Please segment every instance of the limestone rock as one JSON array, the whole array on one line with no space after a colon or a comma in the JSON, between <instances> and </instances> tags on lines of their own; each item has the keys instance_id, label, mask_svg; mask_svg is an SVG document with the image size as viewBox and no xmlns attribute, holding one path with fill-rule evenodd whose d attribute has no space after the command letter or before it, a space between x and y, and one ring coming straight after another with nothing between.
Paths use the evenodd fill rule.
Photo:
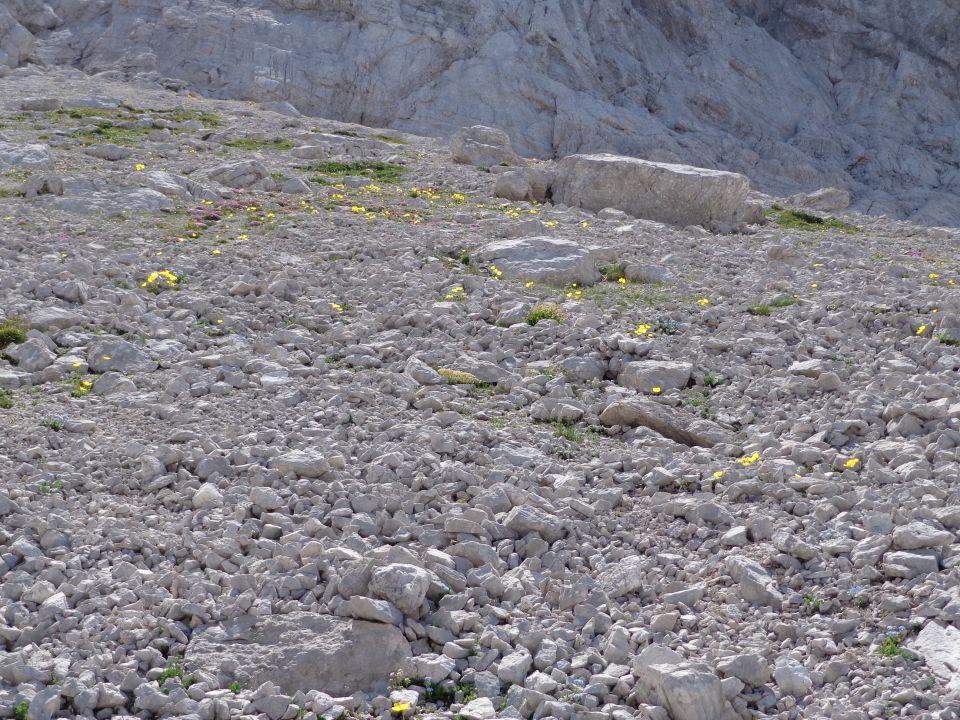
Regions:
<instances>
[{"instance_id":1,"label":"limestone rock","mask_svg":"<svg viewBox=\"0 0 960 720\"><path fill-rule=\"evenodd\" d=\"M775 609L779 609L783 601L783 597L777 588L774 580L758 563L744 556L738 555L733 555L727 557L726 564L727 570L731 576L739 585L739 593L742 598L756 605L771 606Z\"/></svg>"},{"instance_id":2,"label":"limestone rock","mask_svg":"<svg viewBox=\"0 0 960 720\"><path fill-rule=\"evenodd\" d=\"M423 569L412 565L401 563L394 563L373 570L371 574L370 588L374 593L395 605L401 612L414 617L419 617L421 608L431 581L431 574Z\"/></svg>"},{"instance_id":3,"label":"limestone rock","mask_svg":"<svg viewBox=\"0 0 960 720\"><path fill-rule=\"evenodd\" d=\"M34 37L24 26L20 24L5 6L0 5L0 66L15 68L28 60L34 48Z\"/></svg>"},{"instance_id":4,"label":"limestone rock","mask_svg":"<svg viewBox=\"0 0 960 720\"><path fill-rule=\"evenodd\" d=\"M513 165L520 164L520 160L514 152L508 135L501 130L481 125L476 125L460 129L451 137L450 148L452 158L454 162L478 166Z\"/></svg>"},{"instance_id":5,"label":"limestone rock","mask_svg":"<svg viewBox=\"0 0 960 720\"><path fill-rule=\"evenodd\" d=\"M41 144L21 144L5 142L0 142L0 171L12 169L20 169L49 171L53 169L53 157L48 146Z\"/></svg>"},{"instance_id":6,"label":"limestone rock","mask_svg":"<svg viewBox=\"0 0 960 720\"><path fill-rule=\"evenodd\" d=\"M335 696L386 688L390 676L410 654L410 648L399 629L391 625L346 619L306 612L294 612L257 619L246 616L196 631L190 641L185 656L185 665L189 670L219 673L224 679L223 686L237 678L247 687L257 687L265 682L273 682L286 694L319 690Z\"/></svg>"},{"instance_id":7,"label":"limestone rock","mask_svg":"<svg viewBox=\"0 0 960 720\"><path fill-rule=\"evenodd\" d=\"M617 381L622 386L649 392L655 387L660 387L663 391L686 387L693 371L693 365L685 362L669 361L651 361L636 361L624 363Z\"/></svg>"},{"instance_id":8,"label":"limestone rock","mask_svg":"<svg viewBox=\"0 0 960 720\"><path fill-rule=\"evenodd\" d=\"M822 188L812 192L789 196L787 202L791 205L806 209L824 212L840 210L848 208L851 202L851 193L847 190L832 187L830 188Z\"/></svg>"},{"instance_id":9,"label":"limestone rock","mask_svg":"<svg viewBox=\"0 0 960 720\"><path fill-rule=\"evenodd\" d=\"M575 282L581 285L592 285L600 279L595 256L589 248L571 240L543 236L512 239L492 242L479 247L474 254L478 261L485 266L494 265L507 277L563 285Z\"/></svg>"},{"instance_id":10,"label":"limestone rock","mask_svg":"<svg viewBox=\"0 0 960 720\"><path fill-rule=\"evenodd\" d=\"M558 163L552 190L554 202L595 210L613 207L637 217L681 226L694 225L733 227L758 220L745 203L751 184L744 175L684 165L652 162L635 158L606 154L567 156Z\"/></svg>"},{"instance_id":11,"label":"limestone rock","mask_svg":"<svg viewBox=\"0 0 960 720\"><path fill-rule=\"evenodd\" d=\"M960 675L956 672L960 665L960 631L952 625L944 625L934 622L928 622L915 637L906 644L908 648L922 657L931 671L948 685L943 690L953 693L960 692Z\"/></svg>"},{"instance_id":12,"label":"limestone rock","mask_svg":"<svg viewBox=\"0 0 960 720\"><path fill-rule=\"evenodd\" d=\"M144 351L125 340L118 338L105 338L96 340L90 344L87 353L87 363L93 372L100 372L117 371L122 373L141 372L149 372L157 368L157 363L148 356Z\"/></svg>"},{"instance_id":13,"label":"limestone rock","mask_svg":"<svg viewBox=\"0 0 960 720\"><path fill-rule=\"evenodd\" d=\"M643 397L638 397L627 400L618 400L611 403L601 413L600 419L603 424L609 426L645 426L676 442L691 446L712 447L719 443L729 442L730 434L711 420L691 419L690 416L678 410Z\"/></svg>"}]
</instances>

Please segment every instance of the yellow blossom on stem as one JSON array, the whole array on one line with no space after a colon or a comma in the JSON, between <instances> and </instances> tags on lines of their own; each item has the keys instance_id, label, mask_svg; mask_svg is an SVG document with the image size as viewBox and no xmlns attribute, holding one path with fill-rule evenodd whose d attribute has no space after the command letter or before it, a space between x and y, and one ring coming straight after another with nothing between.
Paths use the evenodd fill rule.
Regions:
<instances>
[{"instance_id":1,"label":"yellow blossom on stem","mask_svg":"<svg viewBox=\"0 0 960 720\"><path fill-rule=\"evenodd\" d=\"M701 306L705 306L709 304L709 299L704 297L698 300L697 299L697 304Z\"/></svg>"},{"instance_id":2,"label":"yellow blossom on stem","mask_svg":"<svg viewBox=\"0 0 960 720\"><path fill-rule=\"evenodd\" d=\"M654 386L651 390L652 394L657 395L661 394L662 392L662 388L658 386Z\"/></svg>"},{"instance_id":3,"label":"yellow blossom on stem","mask_svg":"<svg viewBox=\"0 0 960 720\"><path fill-rule=\"evenodd\" d=\"M411 708L411 704L408 700L404 702L400 702L393 704L391 708L391 712L396 713L403 713Z\"/></svg>"},{"instance_id":4,"label":"yellow blossom on stem","mask_svg":"<svg viewBox=\"0 0 960 720\"><path fill-rule=\"evenodd\" d=\"M144 170L146 166L142 163L138 163L134 165L134 170L138 172Z\"/></svg>"},{"instance_id":5,"label":"yellow blossom on stem","mask_svg":"<svg viewBox=\"0 0 960 720\"><path fill-rule=\"evenodd\" d=\"M745 456L738 459L738 463L739 461L743 467L748 467L758 461L760 457L760 454L757 450L750 455Z\"/></svg>"},{"instance_id":6,"label":"yellow blossom on stem","mask_svg":"<svg viewBox=\"0 0 960 720\"><path fill-rule=\"evenodd\" d=\"M920 325L916 332L916 335L920 336L921 335L926 331L927 327L925 324L921 324L923 325Z\"/></svg>"},{"instance_id":7,"label":"yellow blossom on stem","mask_svg":"<svg viewBox=\"0 0 960 720\"><path fill-rule=\"evenodd\" d=\"M627 278L621 277L616 281L620 284L624 284L627 282L626 279Z\"/></svg>"},{"instance_id":8,"label":"yellow blossom on stem","mask_svg":"<svg viewBox=\"0 0 960 720\"><path fill-rule=\"evenodd\" d=\"M713 473L713 477L716 479L720 479L724 476L725 472L722 470L718 470Z\"/></svg>"},{"instance_id":9,"label":"yellow blossom on stem","mask_svg":"<svg viewBox=\"0 0 960 720\"><path fill-rule=\"evenodd\" d=\"M849 469L855 469L859 466L861 461L857 458L851 458L844 462L843 467Z\"/></svg>"}]
</instances>

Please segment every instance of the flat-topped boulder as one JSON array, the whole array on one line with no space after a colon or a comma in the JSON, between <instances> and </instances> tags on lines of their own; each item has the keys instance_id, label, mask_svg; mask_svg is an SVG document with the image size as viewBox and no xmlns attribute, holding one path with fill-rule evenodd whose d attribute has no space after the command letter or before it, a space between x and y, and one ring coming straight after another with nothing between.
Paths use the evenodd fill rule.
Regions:
<instances>
[{"instance_id":1,"label":"flat-topped boulder","mask_svg":"<svg viewBox=\"0 0 960 720\"><path fill-rule=\"evenodd\" d=\"M746 202L750 186L748 178L740 174L685 165L656 162L610 154L581 154L564 157L557 164L552 189L553 202L597 211L607 208L616 208L637 217L680 226L695 225L728 228L759 221L763 210Z\"/></svg>"}]
</instances>

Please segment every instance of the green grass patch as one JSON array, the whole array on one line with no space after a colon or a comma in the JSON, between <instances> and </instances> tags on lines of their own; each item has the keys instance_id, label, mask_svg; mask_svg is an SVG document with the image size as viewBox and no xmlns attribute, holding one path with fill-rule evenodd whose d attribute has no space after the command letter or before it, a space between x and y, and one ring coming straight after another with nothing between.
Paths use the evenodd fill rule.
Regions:
<instances>
[{"instance_id":1,"label":"green grass patch","mask_svg":"<svg viewBox=\"0 0 960 720\"><path fill-rule=\"evenodd\" d=\"M80 132L77 135L83 145L90 145L100 143L111 143L122 146L134 146L139 145L150 129L137 126L125 127L114 125L108 122L97 123L96 129Z\"/></svg>"},{"instance_id":2,"label":"green grass patch","mask_svg":"<svg viewBox=\"0 0 960 720\"><path fill-rule=\"evenodd\" d=\"M760 304L758 305L750 306L747 310L748 313L755 316L761 316L765 317L770 315L772 311L770 306L765 304Z\"/></svg>"},{"instance_id":3,"label":"green grass patch","mask_svg":"<svg viewBox=\"0 0 960 720\"><path fill-rule=\"evenodd\" d=\"M771 306L775 308L782 308L791 306L799 303L799 299L795 297L781 297L771 302Z\"/></svg>"},{"instance_id":4,"label":"green grass patch","mask_svg":"<svg viewBox=\"0 0 960 720\"><path fill-rule=\"evenodd\" d=\"M643 306L664 309L672 309L685 302L694 300L692 296L688 298L675 296L665 289L665 284L660 282L638 284L630 283L623 284L617 283L603 283L582 289L581 300L586 301L591 301L602 307L618 305Z\"/></svg>"},{"instance_id":5,"label":"green grass patch","mask_svg":"<svg viewBox=\"0 0 960 720\"><path fill-rule=\"evenodd\" d=\"M8 390L0 388L0 409L11 409L13 406L13 396Z\"/></svg>"},{"instance_id":6,"label":"green grass patch","mask_svg":"<svg viewBox=\"0 0 960 720\"><path fill-rule=\"evenodd\" d=\"M943 344L953 347L960 346L960 338L955 337L947 334L941 334L936 336L936 339Z\"/></svg>"},{"instance_id":7,"label":"green grass patch","mask_svg":"<svg viewBox=\"0 0 960 720\"><path fill-rule=\"evenodd\" d=\"M548 302L539 303L533 307L527 315L526 321L529 325L534 326L538 324L541 320L551 319L561 323L566 317L564 312L556 303Z\"/></svg>"},{"instance_id":8,"label":"green grass patch","mask_svg":"<svg viewBox=\"0 0 960 720\"><path fill-rule=\"evenodd\" d=\"M225 145L232 148L251 151L270 150L283 151L292 149L295 145L292 141L278 138L265 139L247 138L240 138L226 142Z\"/></svg>"},{"instance_id":9,"label":"green grass patch","mask_svg":"<svg viewBox=\"0 0 960 720\"><path fill-rule=\"evenodd\" d=\"M704 376L703 384L707 387L712 388L722 385L726 378L721 374L711 372L707 372Z\"/></svg>"},{"instance_id":10,"label":"green grass patch","mask_svg":"<svg viewBox=\"0 0 960 720\"><path fill-rule=\"evenodd\" d=\"M23 319L16 317L10 317L0 322L0 349L4 348L8 345L13 344L18 344L24 342L27 338L26 334L28 329L27 323Z\"/></svg>"},{"instance_id":11,"label":"green grass patch","mask_svg":"<svg viewBox=\"0 0 960 720\"><path fill-rule=\"evenodd\" d=\"M554 428L554 433L556 437L561 438L573 443L580 443L583 439L583 434L571 423L558 420L553 420L552 424Z\"/></svg>"},{"instance_id":12,"label":"green grass patch","mask_svg":"<svg viewBox=\"0 0 960 720\"><path fill-rule=\"evenodd\" d=\"M808 231L819 231L831 229L835 229L845 233L852 234L860 232L860 228L856 226L831 218L822 218L816 215L800 210L786 209L774 204L768 214L781 228Z\"/></svg>"},{"instance_id":13,"label":"green grass patch","mask_svg":"<svg viewBox=\"0 0 960 720\"><path fill-rule=\"evenodd\" d=\"M401 166L380 161L348 161L342 162L330 161L309 165L307 171L319 173L320 176L310 177L311 181L320 184L329 184L327 178L322 176L337 178L351 176L361 176L383 183L397 183L406 170Z\"/></svg>"}]
</instances>

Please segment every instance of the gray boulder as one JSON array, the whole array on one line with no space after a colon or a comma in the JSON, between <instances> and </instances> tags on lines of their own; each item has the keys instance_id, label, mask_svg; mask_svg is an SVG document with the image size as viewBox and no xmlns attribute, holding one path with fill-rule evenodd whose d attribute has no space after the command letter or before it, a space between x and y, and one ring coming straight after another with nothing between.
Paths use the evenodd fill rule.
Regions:
<instances>
[{"instance_id":1,"label":"gray boulder","mask_svg":"<svg viewBox=\"0 0 960 720\"><path fill-rule=\"evenodd\" d=\"M7 67L15 68L27 61L31 55L34 45L34 37L10 12L5 5L0 5L0 68Z\"/></svg>"},{"instance_id":2,"label":"gray boulder","mask_svg":"<svg viewBox=\"0 0 960 720\"><path fill-rule=\"evenodd\" d=\"M56 360L56 355L38 338L29 338L23 343L7 347L4 351L17 365L19 369L28 372L35 372L46 368Z\"/></svg>"},{"instance_id":3,"label":"gray boulder","mask_svg":"<svg viewBox=\"0 0 960 720\"><path fill-rule=\"evenodd\" d=\"M376 568L371 572L370 588L376 595L390 602L405 614L415 617L419 617L421 608L431 583L431 574L425 570L413 565L401 563L393 563L382 567Z\"/></svg>"},{"instance_id":4,"label":"gray boulder","mask_svg":"<svg viewBox=\"0 0 960 720\"><path fill-rule=\"evenodd\" d=\"M24 144L5 142L0 142L0 171L11 169L24 169L49 171L53 169L53 157L48 146L41 144Z\"/></svg>"},{"instance_id":5,"label":"gray boulder","mask_svg":"<svg viewBox=\"0 0 960 720\"><path fill-rule=\"evenodd\" d=\"M498 268L505 277L563 285L576 282L582 285L591 285L601 280L597 267L597 260L592 250L571 240L543 236L508 239L487 243L476 250L473 255L484 267L492 265Z\"/></svg>"},{"instance_id":6,"label":"gray boulder","mask_svg":"<svg viewBox=\"0 0 960 720\"><path fill-rule=\"evenodd\" d=\"M125 340L118 338L104 338L95 340L89 345L87 353L87 363L93 372L104 373L110 371L115 371L123 373L138 372L150 372L157 368L157 363L148 356L144 351Z\"/></svg>"},{"instance_id":7,"label":"gray boulder","mask_svg":"<svg viewBox=\"0 0 960 720\"><path fill-rule=\"evenodd\" d=\"M720 679L704 665L684 662L668 662L651 664L635 663L635 673L637 677L636 694L641 700L664 707L672 720L730 720L739 717L724 698Z\"/></svg>"},{"instance_id":8,"label":"gray boulder","mask_svg":"<svg viewBox=\"0 0 960 720\"><path fill-rule=\"evenodd\" d=\"M849 207L851 202L851 196L850 191L838 188L831 187L821 189L808 193L793 195L786 199L788 204L805 209L826 212L845 209Z\"/></svg>"},{"instance_id":9,"label":"gray boulder","mask_svg":"<svg viewBox=\"0 0 960 720\"><path fill-rule=\"evenodd\" d=\"M676 164L653 162L636 158L607 154L567 156L558 163L552 193L554 202L598 211L607 208L620 209L636 217L682 226L699 225L724 228L724 229L762 220L762 209L746 203L750 181L740 174Z\"/></svg>"},{"instance_id":10,"label":"gray boulder","mask_svg":"<svg viewBox=\"0 0 960 720\"><path fill-rule=\"evenodd\" d=\"M618 384L627 387L649 392L653 387L660 387L663 391L685 387L689 381L693 371L693 365L689 363L673 361L662 361L645 360L624 363L618 378Z\"/></svg>"},{"instance_id":11,"label":"gray boulder","mask_svg":"<svg viewBox=\"0 0 960 720\"><path fill-rule=\"evenodd\" d=\"M957 671L960 666L960 630L951 625L944 625L934 622L928 622L915 637L907 642L907 648L922 657L930 671L946 684L944 691L948 693L960 693L960 675Z\"/></svg>"},{"instance_id":12,"label":"gray boulder","mask_svg":"<svg viewBox=\"0 0 960 720\"><path fill-rule=\"evenodd\" d=\"M732 555L727 557L726 568L731 577L739 584L739 594L741 598L753 604L764 606L770 606L777 610L782 606L783 596L779 591L773 578L756 562L742 555Z\"/></svg>"},{"instance_id":13,"label":"gray boulder","mask_svg":"<svg viewBox=\"0 0 960 720\"><path fill-rule=\"evenodd\" d=\"M628 400L617 400L610 403L601 414L600 419L603 424L609 426L644 426L676 442L691 446L710 447L731 441L731 434L715 423L704 419L692 419L690 415L682 411L643 397L636 397Z\"/></svg>"},{"instance_id":14,"label":"gray boulder","mask_svg":"<svg viewBox=\"0 0 960 720\"><path fill-rule=\"evenodd\" d=\"M204 671L220 675L222 687L237 679L246 687L257 687L266 682L273 682L286 694L318 690L334 696L385 689L392 674L410 654L410 648L401 631L392 625L347 619L307 612L296 612L260 618L246 616L194 632L185 654L185 665L189 671Z\"/></svg>"},{"instance_id":15,"label":"gray boulder","mask_svg":"<svg viewBox=\"0 0 960 720\"><path fill-rule=\"evenodd\" d=\"M237 189L250 189L267 180L273 182L266 167L260 162L253 159L216 166L207 172L207 177L211 180L225 186Z\"/></svg>"},{"instance_id":16,"label":"gray boulder","mask_svg":"<svg viewBox=\"0 0 960 720\"><path fill-rule=\"evenodd\" d=\"M450 146L451 156L454 162L478 166L514 165L521 164L521 160L513 150L509 136L502 130L481 125L477 125L460 129L451 137Z\"/></svg>"}]
</instances>

